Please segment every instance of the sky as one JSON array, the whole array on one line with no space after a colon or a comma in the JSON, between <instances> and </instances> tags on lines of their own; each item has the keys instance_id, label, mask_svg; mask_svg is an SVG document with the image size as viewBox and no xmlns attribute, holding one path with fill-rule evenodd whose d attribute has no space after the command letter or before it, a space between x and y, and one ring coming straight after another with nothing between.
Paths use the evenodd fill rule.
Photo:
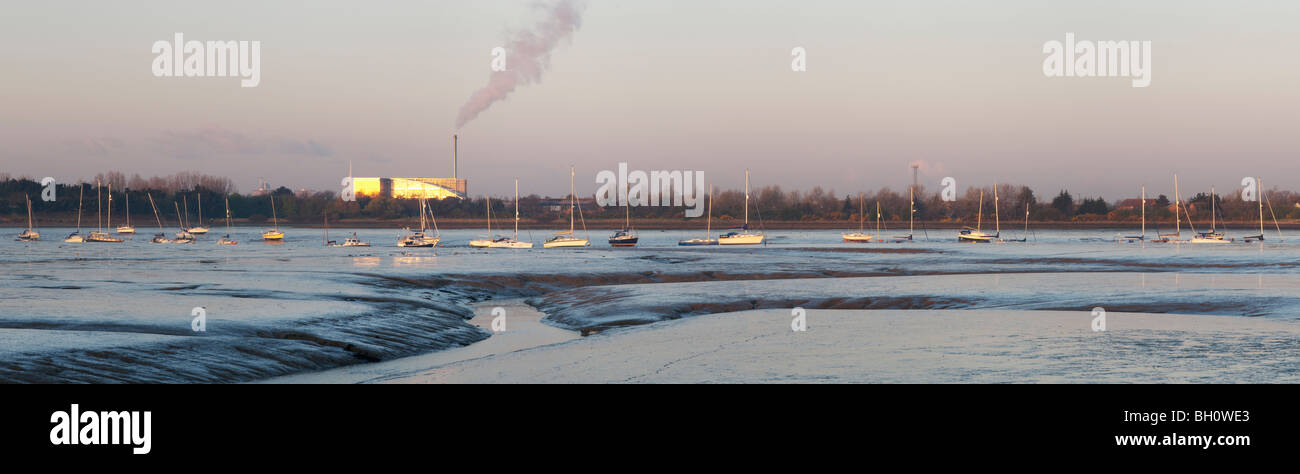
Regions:
<instances>
[{"instance_id":1,"label":"sky","mask_svg":"<svg viewBox=\"0 0 1300 474\"><path fill-rule=\"evenodd\" d=\"M595 173L626 163L634 170L702 170L719 188L741 188L747 167L754 185L809 190L816 185L843 195L887 187L904 191L911 180L910 164L920 162L922 184L933 190L944 177L955 177L959 188L1005 183L1030 185L1044 195L1066 188L1076 196L1133 197L1144 184L1150 194L1171 193L1175 171L1184 193L1238 187L1243 176L1263 177L1265 188L1300 189L1300 166L1296 166L1300 101L1300 2L1122 1L746 1L585 1L579 5L580 27L551 50L546 70L457 130L460 107L490 80L492 49L533 28L547 13L536 2L508 0L408 2L381 1L248 1L18 2L0 20L0 173L74 181L111 169L147 177L189 171L231 177L240 191L251 191L263 177L275 186L337 190L350 162L356 176L449 176L453 132L460 135L459 173L473 194L510 195L517 177L523 194L567 195L569 165L576 166L579 193L595 192ZM260 85L246 89L233 77L154 77L152 44L178 32L191 41L261 41ZM1043 43L1064 40L1068 31L1081 40L1151 41L1151 86L1134 89L1129 78L1045 77ZM807 71L791 71L791 49L806 48Z\"/></svg>"}]
</instances>

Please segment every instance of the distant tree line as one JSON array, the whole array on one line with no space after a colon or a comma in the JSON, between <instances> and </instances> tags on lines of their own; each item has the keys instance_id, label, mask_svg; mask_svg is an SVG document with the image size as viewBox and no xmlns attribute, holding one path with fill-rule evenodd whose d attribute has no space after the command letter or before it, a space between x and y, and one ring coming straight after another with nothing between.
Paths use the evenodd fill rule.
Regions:
<instances>
[{"instance_id":1,"label":"distant tree line","mask_svg":"<svg viewBox=\"0 0 1300 474\"><path fill-rule=\"evenodd\" d=\"M272 219L271 196L236 193L230 179L193 173L147 178L110 172L95 176L104 187L99 188L98 205L95 182L56 184L56 202L41 202L42 186L38 180L0 175L0 215L11 221L27 217L23 194L31 197L38 221L52 218L75 219L79 192L84 193L83 222L93 222L97 206L108 206L107 184L112 184L114 221L119 223L128 199L134 225L147 227L154 224L151 197L165 226L175 226L178 208L195 225L200 207L205 225L223 221L228 198L232 218L257 222ZM881 218L892 223L907 222L909 206L907 190L881 189L877 191L842 195L816 187L809 191L785 190L776 185L756 188L751 195L750 221L857 221L864 216L859 213L859 195L867 222L874 222L878 202ZM1027 214L1031 221L1071 222L1136 221L1142 212L1138 198L1109 202L1099 197L1077 198L1064 189L1049 201L1043 201L1027 186L1000 184L997 190L997 209L1004 222L1020 222ZM360 196L353 202L343 202L335 192L294 191L281 186L269 193L275 197L275 216L284 222L317 223L327 216L332 222L344 219L406 220L418 218L419 203L415 200ZM994 217L993 187L969 188L953 202L942 201L939 193L916 189L915 208L917 221L973 223L981 209L986 222ZM568 221L568 196L546 198L534 194L519 197L520 217L542 222ZM428 204L437 218L482 219L487 212L487 198L431 200ZM1257 202L1244 202L1236 192L1216 195L1214 202L1220 219L1251 221L1258 219ZM713 204L714 220L739 220L744 214L744 193L740 190L717 191ZM1279 220L1300 219L1300 194L1276 189L1264 192ZM635 207L630 212L636 219L683 219L683 207ZM1172 200L1163 194L1147 199L1146 214L1149 220L1173 219ZM622 219L623 207L596 207L591 196L581 199L584 218ZM1208 220L1211 197L1201 192L1182 202L1195 220ZM492 215L506 223L514 217L513 197L491 199ZM1265 220L1272 217L1265 207Z\"/></svg>"}]
</instances>

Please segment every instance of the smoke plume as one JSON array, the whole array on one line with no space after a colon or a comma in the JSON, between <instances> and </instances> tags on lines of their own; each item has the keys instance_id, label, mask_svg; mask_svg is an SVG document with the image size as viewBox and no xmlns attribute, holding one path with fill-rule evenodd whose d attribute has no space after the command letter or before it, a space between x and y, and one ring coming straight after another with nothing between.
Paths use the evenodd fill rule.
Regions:
<instances>
[{"instance_id":1,"label":"smoke plume","mask_svg":"<svg viewBox=\"0 0 1300 474\"><path fill-rule=\"evenodd\" d=\"M491 72L488 84L474 93L460 109L456 121L457 130L471 121L497 101L503 100L519 86L540 82L542 75L549 66L551 52L563 41L570 38L581 25L581 6L572 0L560 0L548 5L538 5L545 17L532 29L516 32L505 46L506 54L506 70Z\"/></svg>"}]
</instances>

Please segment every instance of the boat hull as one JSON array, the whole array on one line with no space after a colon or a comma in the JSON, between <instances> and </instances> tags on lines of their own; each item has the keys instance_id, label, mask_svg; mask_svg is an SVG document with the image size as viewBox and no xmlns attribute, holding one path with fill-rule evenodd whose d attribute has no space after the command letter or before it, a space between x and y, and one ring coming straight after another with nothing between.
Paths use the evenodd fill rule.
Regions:
<instances>
[{"instance_id":1,"label":"boat hull","mask_svg":"<svg viewBox=\"0 0 1300 474\"><path fill-rule=\"evenodd\" d=\"M717 240L718 245L758 245L763 243L765 239L765 234L735 234L733 235L729 235L719 236Z\"/></svg>"},{"instance_id":2,"label":"boat hull","mask_svg":"<svg viewBox=\"0 0 1300 474\"><path fill-rule=\"evenodd\" d=\"M560 248L583 247L591 246L588 239L564 238L560 238L544 242L544 248Z\"/></svg>"},{"instance_id":3,"label":"boat hull","mask_svg":"<svg viewBox=\"0 0 1300 474\"><path fill-rule=\"evenodd\" d=\"M844 242L851 243L864 243L871 242L874 237L873 235L860 233L843 233L842 236Z\"/></svg>"},{"instance_id":4,"label":"boat hull","mask_svg":"<svg viewBox=\"0 0 1300 474\"><path fill-rule=\"evenodd\" d=\"M679 241L679 246L714 246L718 245L718 241L713 239L691 239L687 240Z\"/></svg>"}]
</instances>

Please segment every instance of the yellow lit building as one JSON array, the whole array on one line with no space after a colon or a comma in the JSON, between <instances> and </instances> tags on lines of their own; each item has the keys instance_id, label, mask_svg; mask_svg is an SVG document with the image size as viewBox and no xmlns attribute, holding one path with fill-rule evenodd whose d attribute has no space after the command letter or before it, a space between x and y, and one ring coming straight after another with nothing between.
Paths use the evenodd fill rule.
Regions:
<instances>
[{"instance_id":1,"label":"yellow lit building","mask_svg":"<svg viewBox=\"0 0 1300 474\"><path fill-rule=\"evenodd\" d=\"M467 195L467 184L466 179L451 178L389 178L367 177L353 177L355 195L373 197L386 196L399 199L414 199L418 198L441 199L450 198L465 199Z\"/></svg>"}]
</instances>

